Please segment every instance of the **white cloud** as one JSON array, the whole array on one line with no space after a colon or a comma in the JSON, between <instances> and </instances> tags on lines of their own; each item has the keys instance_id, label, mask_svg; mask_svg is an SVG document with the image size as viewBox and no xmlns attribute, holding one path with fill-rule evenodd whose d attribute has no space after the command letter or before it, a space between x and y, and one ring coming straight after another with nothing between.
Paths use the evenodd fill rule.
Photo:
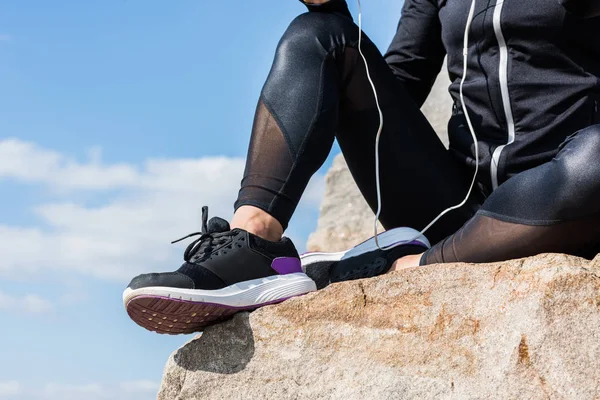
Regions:
<instances>
[{"instance_id":1,"label":"white cloud","mask_svg":"<svg viewBox=\"0 0 600 400\"><path fill-rule=\"evenodd\" d=\"M12 398L23 393L23 387L19 382L13 381L4 382L0 381L0 398Z\"/></svg>"},{"instance_id":2,"label":"white cloud","mask_svg":"<svg viewBox=\"0 0 600 400\"><path fill-rule=\"evenodd\" d=\"M47 383L40 392L41 398L51 400L57 399L64 400L97 399L106 398L106 389L101 385L96 383L90 384L78 385Z\"/></svg>"},{"instance_id":3,"label":"white cloud","mask_svg":"<svg viewBox=\"0 0 600 400\"><path fill-rule=\"evenodd\" d=\"M0 311L4 310L5 311L17 313L40 314L46 313L54 311L54 305L49 301L35 294L28 294L24 296L13 296L0 291Z\"/></svg>"},{"instance_id":4,"label":"white cloud","mask_svg":"<svg viewBox=\"0 0 600 400\"><path fill-rule=\"evenodd\" d=\"M22 302L22 306L24 311L28 313L40 313L53 312L54 308L53 304L49 301L39 296L34 294L30 294L23 297Z\"/></svg>"},{"instance_id":5,"label":"white cloud","mask_svg":"<svg viewBox=\"0 0 600 400\"><path fill-rule=\"evenodd\" d=\"M133 394L142 393L157 393L159 389L159 384L153 381L144 380L140 381L136 381L126 382L121 383L120 388L123 393Z\"/></svg>"},{"instance_id":6,"label":"white cloud","mask_svg":"<svg viewBox=\"0 0 600 400\"><path fill-rule=\"evenodd\" d=\"M109 385L97 383L77 384L67 384L50 382L41 387L27 387L21 383L16 381L10 381L8 382L0 382L0 399L21 400L117 400L123 399L130 400L148 400L156 398L156 394L159 388L159 383L151 381L139 381L123 382L117 385Z\"/></svg>"},{"instance_id":7,"label":"white cloud","mask_svg":"<svg viewBox=\"0 0 600 400\"><path fill-rule=\"evenodd\" d=\"M200 229L200 206L209 205L211 214L229 219L243 172L244 160L240 158L208 157L193 159L149 159L143 165L103 163L100 148L90 150L87 161L81 162L62 154L19 139L0 140L0 184L4 180L46 187L55 200L41 202L32 211L41 222L33 226L19 226L0 224L0 275L14 276L41 270L68 271L104 279L124 281L141 272L173 270L181 260L181 246L170 246L168 242ZM317 209L324 188L323 177L317 177L310 186L298 211ZM87 199L93 196L93 203L78 201L82 196ZM291 236L305 240L305 234L296 236L292 230Z\"/></svg>"},{"instance_id":8,"label":"white cloud","mask_svg":"<svg viewBox=\"0 0 600 400\"><path fill-rule=\"evenodd\" d=\"M0 178L11 178L18 181L43 184L58 190L103 190L138 187L148 184L164 183L160 175L165 173L161 169L160 161L150 161L147 174L139 172L135 166L124 164L103 165L101 159L101 151L97 148L91 149L88 153L89 160L83 163L67 157L55 151L44 149L33 143L23 141L16 139L7 139L0 142ZM210 163L210 159L205 162Z\"/></svg>"}]
</instances>

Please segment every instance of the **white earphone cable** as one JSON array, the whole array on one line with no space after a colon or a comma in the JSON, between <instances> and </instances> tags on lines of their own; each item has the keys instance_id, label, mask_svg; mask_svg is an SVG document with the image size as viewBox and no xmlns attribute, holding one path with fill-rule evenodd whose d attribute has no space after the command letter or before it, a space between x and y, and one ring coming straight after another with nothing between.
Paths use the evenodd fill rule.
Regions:
<instances>
[{"instance_id":1,"label":"white earphone cable","mask_svg":"<svg viewBox=\"0 0 600 400\"><path fill-rule=\"evenodd\" d=\"M443 211L416 236L409 240L398 243L382 248L379 243L377 228L377 224L382 210L381 189L379 161L379 142L383 127L383 113L380 106L376 88L371 78L367 61L362 51L362 13L361 0L357 0L358 4L358 22L359 32L358 49L365 65L368 80L371 85L379 114L380 122L376 137L375 146L375 163L377 198L377 210L374 222L374 236L377 247L381 250L387 250L417 239L423 235L446 214L465 205L469 198L475 185L479 169L479 147L477 137L473 127L471 121L464 99L463 92L463 87L467 76L468 66L467 68L468 58L469 34L475 11L476 0L472 0L464 35L463 54L463 75L460 84L460 99L463 111L474 143L475 163L475 170L473 178L467 194L462 202Z\"/></svg>"},{"instance_id":2,"label":"white earphone cable","mask_svg":"<svg viewBox=\"0 0 600 400\"><path fill-rule=\"evenodd\" d=\"M380 248L377 229L377 223L379 219L382 207L381 200L380 170L379 167L379 142L383 127L383 113L379 103L377 91L373 81L372 80L367 60L362 51L362 11L361 0L358 0L358 25L359 29L358 50L363 60L365 67L368 80L372 88L379 116L380 122L376 136L375 147L375 165L376 179L377 201L378 202L376 215L374 221L374 236L378 248Z\"/></svg>"}]
</instances>

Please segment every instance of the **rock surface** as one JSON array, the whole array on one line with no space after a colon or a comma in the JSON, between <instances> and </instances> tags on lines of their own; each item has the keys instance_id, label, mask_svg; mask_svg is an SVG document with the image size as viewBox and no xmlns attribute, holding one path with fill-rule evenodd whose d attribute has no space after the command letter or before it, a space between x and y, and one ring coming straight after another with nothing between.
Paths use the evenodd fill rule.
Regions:
<instances>
[{"instance_id":1,"label":"rock surface","mask_svg":"<svg viewBox=\"0 0 600 400\"><path fill-rule=\"evenodd\" d=\"M239 313L231 320L209 328L174 353L167 362L158 400L230 399L395 399L600 399L600 256L592 262L571 256L548 254L521 260L482 265L462 264L435 265L406 270L373 279L334 284L320 291L251 313ZM356 188L342 157L338 157L327 176L327 187L317 231L309 240L309 250L336 251L348 248L373 235L373 214ZM423 110L443 141L447 143L445 127L451 106L447 92L447 76L442 75Z\"/></svg>"},{"instance_id":2,"label":"rock surface","mask_svg":"<svg viewBox=\"0 0 600 400\"><path fill-rule=\"evenodd\" d=\"M397 272L373 279L334 284L320 291L251 313L239 313L231 320L210 328L174 353L166 366L159 400L225 399L521 399L600 399L600 257L593 262L565 255L542 255L534 258L484 265L457 264L435 265Z\"/></svg>"},{"instance_id":3,"label":"rock surface","mask_svg":"<svg viewBox=\"0 0 600 400\"><path fill-rule=\"evenodd\" d=\"M317 230L309 238L307 246L309 251L328 251L333 252L348 249L374 235L373 223L374 215L359 191L348 169L343 156L338 155L326 177L326 191L321 207ZM449 79L445 64L440 74L422 110L444 144L448 146L447 129L447 124L451 114L452 104L451 98L448 92ZM380 225L379 232L383 231Z\"/></svg>"}]
</instances>

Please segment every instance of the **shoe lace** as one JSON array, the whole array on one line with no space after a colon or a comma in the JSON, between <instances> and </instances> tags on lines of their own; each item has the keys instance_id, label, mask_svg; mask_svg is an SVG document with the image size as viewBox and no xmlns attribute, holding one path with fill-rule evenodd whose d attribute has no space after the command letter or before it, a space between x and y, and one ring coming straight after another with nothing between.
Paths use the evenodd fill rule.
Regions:
<instances>
[{"instance_id":1,"label":"shoe lace","mask_svg":"<svg viewBox=\"0 0 600 400\"><path fill-rule=\"evenodd\" d=\"M210 257L214 249L228 242L232 235L231 231L227 232L208 232L208 207L204 206L202 209L202 223L201 232L195 232L176 240L170 243L174 244L191 237L200 236L190 243L184 252L184 261L188 262L188 261L197 255L197 261L204 261Z\"/></svg>"}]
</instances>

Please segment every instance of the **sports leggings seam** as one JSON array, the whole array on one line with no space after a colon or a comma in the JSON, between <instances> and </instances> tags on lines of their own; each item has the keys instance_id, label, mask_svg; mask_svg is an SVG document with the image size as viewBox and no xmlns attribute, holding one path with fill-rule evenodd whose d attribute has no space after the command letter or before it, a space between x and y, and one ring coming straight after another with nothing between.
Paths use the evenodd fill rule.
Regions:
<instances>
[{"instance_id":1,"label":"sports leggings seam","mask_svg":"<svg viewBox=\"0 0 600 400\"><path fill-rule=\"evenodd\" d=\"M313 132L320 111L322 107L322 102L323 98L322 94L323 84L323 74L326 62L331 53L329 51L321 64L319 79L318 102L315 113L312 120L307 133L304 137L300 145L296 154L296 157L292 156L293 162L289 172L283 184L276 195L272 199L268 206L268 212L272 211L276 202L280 196L288 197L284 195L284 193L290 181L290 178L296 169L301 155L303 154L306 142ZM284 130L279 122L278 122L283 134ZM276 118L274 113L271 114ZM291 146L288 149L290 152Z\"/></svg>"},{"instance_id":2,"label":"sports leggings seam","mask_svg":"<svg viewBox=\"0 0 600 400\"><path fill-rule=\"evenodd\" d=\"M288 147L288 151L295 163L294 151L293 153L293 148L290 137L285 128L278 115L274 111L273 107L272 107L264 94L264 90L261 94L260 99L263 103L275 121L281 132Z\"/></svg>"},{"instance_id":3,"label":"sports leggings seam","mask_svg":"<svg viewBox=\"0 0 600 400\"><path fill-rule=\"evenodd\" d=\"M316 109L308 129L308 133L304 137L300 145L295 158L292 154L293 163L287 176L281 188L273 198L267 208L270 213L273 209L280 196L288 198L288 200L293 201L292 199L285 195L285 191L290 181L290 177L295 171L298 165L298 161L303 153L307 142L314 130L315 125L322 112L323 102L323 87L324 81L323 77L326 65L329 60L335 60L332 56L336 49L336 45L333 45L326 53L324 58L321 64L319 77L318 100ZM266 106L276 120L280 128L288 143L288 152L293 148L287 139L287 134L284 129L280 120L267 101L263 93L261 96ZM358 42L355 41L349 44L343 44L344 53L347 47L355 49ZM356 60L352 68L356 68L357 63Z\"/></svg>"}]
</instances>

